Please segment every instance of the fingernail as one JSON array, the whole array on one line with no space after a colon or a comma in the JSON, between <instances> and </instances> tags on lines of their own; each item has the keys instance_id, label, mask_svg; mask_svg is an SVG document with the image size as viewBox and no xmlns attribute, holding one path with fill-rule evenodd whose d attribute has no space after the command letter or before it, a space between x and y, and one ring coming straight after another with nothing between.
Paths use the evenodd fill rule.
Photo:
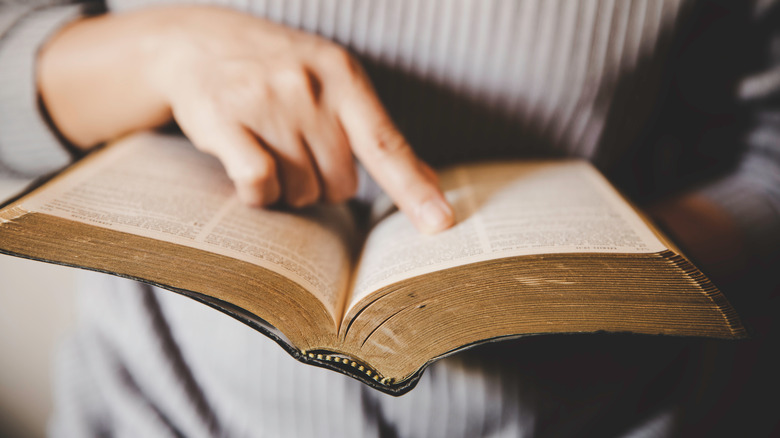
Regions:
<instances>
[{"instance_id":1,"label":"fingernail","mask_svg":"<svg viewBox=\"0 0 780 438\"><path fill-rule=\"evenodd\" d=\"M450 206L440 199L434 199L426 202L421 206L418 212L418 216L422 224L424 229L423 231L432 233L440 231L450 226L453 220L453 213Z\"/></svg>"}]
</instances>

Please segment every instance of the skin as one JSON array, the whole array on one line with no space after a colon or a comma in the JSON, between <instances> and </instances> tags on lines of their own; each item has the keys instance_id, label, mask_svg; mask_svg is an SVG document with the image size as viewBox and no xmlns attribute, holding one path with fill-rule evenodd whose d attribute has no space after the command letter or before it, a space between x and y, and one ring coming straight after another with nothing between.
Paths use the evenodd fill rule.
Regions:
<instances>
[{"instance_id":1,"label":"skin","mask_svg":"<svg viewBox=\"0 0 780 438\"><path fill-rule=\"evenodd\" d=\"M355 194L357 179L352 155L356 156L419 230L433 234L454 224L454 214L440 191L434 171L420 160L390 120L361 67L344 49L326 40L228 9L194 6L147 8L123 15L108 14L79 21L59 31L39 53L38 84L41 97L54 123L67 139L84 150L129 132L154 128L175 120L196 147L219 158L235 185L239 198L249 205L266 206L281 200L293 206L304 206L321 200L341 202ZM648 210L716 282L733 280L744 269L745 259L741 236L733 220L715 204L695 194L685 194L648 206Z\"/></svg>"},{"instance_id":2,"label":"skin","mask_svg":"<svg viewBox=\"0 0 780 438\"><path fill-rule=\"evenodd\" d=\"M354 195L358 183L353 156L357 157L398 206L422 232L435 233L453 225L454 214L438 186L434 171L419 159L389 118L360 65L342 48L329 41L229 9L189 6L185 7L150 8L122 15L108 14L79 21L58 32L39 53L38 87L48 114L64 136L76 146L85 150L129 132L159 127L174 119L196 147L219 158L234 183L240 199L251 206L265 206L281 201L298 208L322 200L339 203Z\"/></svg>"}]
</instances>

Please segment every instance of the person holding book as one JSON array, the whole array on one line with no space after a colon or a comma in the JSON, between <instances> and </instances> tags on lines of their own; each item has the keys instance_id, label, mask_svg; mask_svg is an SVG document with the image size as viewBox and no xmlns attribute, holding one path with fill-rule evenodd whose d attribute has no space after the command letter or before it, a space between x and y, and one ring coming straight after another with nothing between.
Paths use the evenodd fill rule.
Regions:
<instances>
[{"instance_id":1,"label":"person holding book","mask_svg":"<svg viewBox=\"0 0 780 438\"><path fill-rule=\"evenodd\" d=\"M156 128L174 121L198 148L219 158L243 202L263 207L279 201L297 207L320 201L340 202L355 195L368 200L382 188L422 232L439 232L455 220L429 165L514 156L576 156L589 158L629 195L652 206L651 211L719 283L744 289L749 268L756 287L766 280L780 241L778 206L780 167L771 97L777 92L770 49L776 5L660 2L582 3L560 7L541 1L491 3L256 1L230 3L235 10L204 6L144 7L121 1L101 2L32 6L28 3L2 5L0 67L0 169L10 173L37 175L67 162L66 147L76 154L129 132ZM63 352L54 434L92 434L125 430L136 435L327 435L512 436L523 435L665 433L687 427L684 400L672 390L683 365L680 342L649 340L640 347L591 339L537 341L480 349L436 363L415 392L398 399L385 397L340 376L293 365L274 344L226 318L136 283L88 276L84 325ZM590 384L572 385L562 361L587 354L585 369ZM621 347L638 356L618 365L602 366ZM664 377L665 394L642 398L649 386ZM644 405L648 410L623 422L613 418ZM566 353L550 352L550 347L564 345ZM356 172L353 154L363 166Z\"/></svg>"}]
</instances>

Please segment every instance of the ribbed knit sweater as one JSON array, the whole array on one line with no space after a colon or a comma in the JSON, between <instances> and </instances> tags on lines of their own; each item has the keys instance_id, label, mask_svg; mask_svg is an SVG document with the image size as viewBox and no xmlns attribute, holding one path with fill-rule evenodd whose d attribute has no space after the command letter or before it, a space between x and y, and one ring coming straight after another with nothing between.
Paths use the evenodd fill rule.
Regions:
<instances>
[{"instance_id":1,"label":"ribbed knit sweater","mask_svg":"<svg viewBox=\"0 0 780 438\"><path fill-rule=\"evenodd\" d=\"M485 158L537 156L578 156L590 159L637 203L682 190L696 190L725 209L741 227L754 259L777 257L780 240L780 120L776 108L780 79L776 39L778 11L773 2L731 3L637 0L542 1L392 0L227 0L197 2L225 5L330 38L349 48L365 65L384 104L417 153L434 165ZM549 339L481 349L436 363L411 394L397 399L379 394L345 377L296 363L267 339L223 315L175 295L131 282L85 274L82 327L63 350L59 368L58 409L51 431L64 436L85 436L108 431L131 436L503 436L580 434L652 436L653 431L673 427L681 402L670 385L664 396L647 399L641 395L662 370L671 370L679 360L680 343L648 340L639 347L624 339ZM43 42L62 25L87 13L87 5L56 2L0 2L0 173L34 176L66 164L70 157L40 107L35 84L35 54ZM90 3L117 12L175 1L114 1ZM618 365L603 366L605 358L621 350L635 355ZM366 197L377 189L366 179L360 192ZM578 367L564 364L572 355L582 360ZM567 356L558 355L554 347L566 348Z\"/></svg>"}]
</instances>

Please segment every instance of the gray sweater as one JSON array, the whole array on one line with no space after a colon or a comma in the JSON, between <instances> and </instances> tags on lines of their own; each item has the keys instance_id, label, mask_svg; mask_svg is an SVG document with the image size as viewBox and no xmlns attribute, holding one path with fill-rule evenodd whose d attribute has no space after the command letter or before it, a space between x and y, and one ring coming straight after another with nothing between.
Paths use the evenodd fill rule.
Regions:
<instances>
[{"instance_id":1,"label":"gray sweater","mask_svg":"<svg viewBox=\"0 0 780 438\"><path fill-rule=\"evenodd\" d=\"M420 155L433 164L509 156L577 156L589 158L625 192L640 203L681 190L697 190L731 214L747 238L757 277L768 272L780 249L780 126L775 107L780 83L774 23L779 12L772 2L729 4L674 1L494 1L226 0L200 3L223 4L331 38L351 49L364 63L390 113ZM126 281L89 274L84 279L81 328L64 348L58 365L57 412L51 428L55 435L84 436L107 432L132 436L500 436L580 434L650 436L683 424L684 387L693 392L701 382L694 379L680 386L673 382L696 364L681 363L682 341L582 338L528 340L463 354L434 365L410 395L391 399L342 376L296 363L269 340L225 316L175 295ZM36 50L58 27L87 13L87 5L55 2L0 3L0 172L35 176L68 163L70 156L39 104L34 79ZM107 1L113 12L169 1ZM363 180L361 194L375 193L370 180ZM651 384L659 387L655 395L646 395Z\"/></svg>"}]
</instances>

